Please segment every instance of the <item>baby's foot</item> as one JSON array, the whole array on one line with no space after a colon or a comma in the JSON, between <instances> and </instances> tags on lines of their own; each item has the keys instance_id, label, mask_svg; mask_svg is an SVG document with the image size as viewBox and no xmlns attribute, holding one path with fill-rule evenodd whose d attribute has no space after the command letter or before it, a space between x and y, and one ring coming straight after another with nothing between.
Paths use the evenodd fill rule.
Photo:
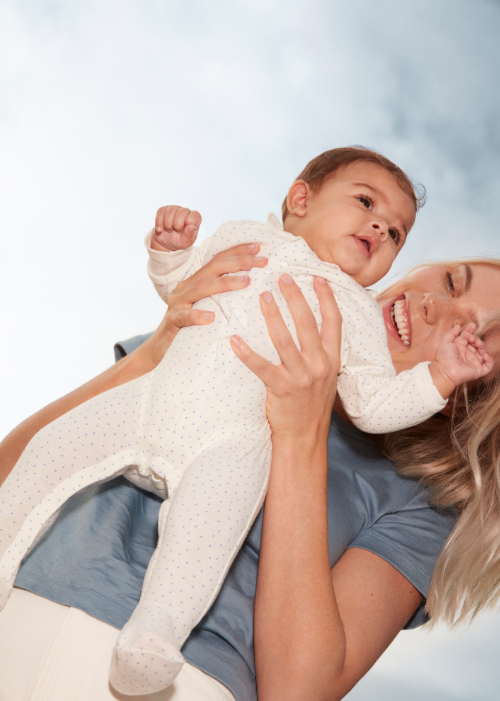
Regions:
<instances>
[{"instance_id":1,"label":"baby's foot","mask_svg":"<svg viewBox=\"0 0 500 701\"><path fill-rule=\"evenodd\" d=\"M167 687L174 681L184 662L184 658L175 644L172 626L168 612L163 606L156 604L139 604L133 615L120 634L115 649L111 666L110 681L113 687L119 692L126 695L142 695L157 692Z\"/></svg>"}]
</instances>

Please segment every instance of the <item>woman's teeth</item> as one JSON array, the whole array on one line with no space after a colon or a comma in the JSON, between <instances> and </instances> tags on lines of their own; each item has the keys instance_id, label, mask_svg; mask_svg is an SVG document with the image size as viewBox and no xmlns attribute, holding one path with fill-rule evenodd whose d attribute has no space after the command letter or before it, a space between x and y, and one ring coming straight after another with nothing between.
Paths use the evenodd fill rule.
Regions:
<instances>
[{"instance_id":1,"label":"woman's teeth","mask_svg":"<svg viewBox=\"0 0 500 701\"><path fill-rule=\"evenodd\" d=\"M391 316L393 321L402 340L405 345L410 345L410 331L407 317L405 311L406 307L405 300L397 300L394 304L391 310Z\"/></svg>"}]
</instances>

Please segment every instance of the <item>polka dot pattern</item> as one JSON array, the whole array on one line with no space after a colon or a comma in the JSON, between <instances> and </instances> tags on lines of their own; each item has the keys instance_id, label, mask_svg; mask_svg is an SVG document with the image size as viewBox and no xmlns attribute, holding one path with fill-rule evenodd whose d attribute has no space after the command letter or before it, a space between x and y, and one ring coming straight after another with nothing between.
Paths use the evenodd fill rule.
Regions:
<instances>
[{"instance_id":1,"label":"polka dot pattern","mask_svg":"<svg viewBox=\"0 0 500 701\"><path fill-rule=\"evenodd\" d=\"M185 328L178 334L164 359L152 373L89 400L42 429L30 442L0 492L0 608L4 605L22 558L48 528L66 499L89 485L124 473L132 481L166 499L160 513L158 546L147 572L140 602L118 639L110 680L118 691L128 695L151 693L169 686L182 665L181 645L215 599L229 567L264 500L271 457L270 431L265 414L266 387L241 363L230 348L229 338L236 333L244 338L255 351L274 364L281 362L270 338L260 310L259 297L262 290L272 291L292 336L298 345L294 324L278 285L278 277L285 270L295 277L320 327L321 317L312 276L321 275L332 284L343 318L343 366L338 388L349 413L365 431L376 425L391 430L423 415L418 372L399 386L388 352L380 308L370 295L336 266L320 261L303 240L281 231L273 220L269 223L228 222L193 254L198 267L218 252L243 242L259 241L270 263L263 269L252 269L250 286L241 291L220 294L197 303L200 308L213 311L216 319L210 326ZM176 281L174 272L165 275L163 293ZM184 260L183 276L193 272Z\"/></svg>"}]
</instances>

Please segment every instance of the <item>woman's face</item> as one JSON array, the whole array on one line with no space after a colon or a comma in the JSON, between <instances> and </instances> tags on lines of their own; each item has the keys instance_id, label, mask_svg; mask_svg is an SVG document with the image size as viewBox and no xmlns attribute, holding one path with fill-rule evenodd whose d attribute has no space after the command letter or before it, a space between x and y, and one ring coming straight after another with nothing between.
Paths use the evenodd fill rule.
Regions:
<instances>
[{"instance_id":1,"label":"woman's face","mask_svg":"<svg viewBox=\"0 0 500 701\"><path fill-rule=\"evenodd\" d=\"M376 299L382 307L388 338L389 349L397 372L414 367L418 362L434 360L437 345L443 336L458 323L462 325L472 321L479 324L489 315L500 308L500 268L478 264L464 264L452 265L444 263L415 270L379 295ZM395 302L400 301L396 306L398 322L393 313ZM488 345L489 352L494 354L496 350Z\"/></svg>"}]
</instances>

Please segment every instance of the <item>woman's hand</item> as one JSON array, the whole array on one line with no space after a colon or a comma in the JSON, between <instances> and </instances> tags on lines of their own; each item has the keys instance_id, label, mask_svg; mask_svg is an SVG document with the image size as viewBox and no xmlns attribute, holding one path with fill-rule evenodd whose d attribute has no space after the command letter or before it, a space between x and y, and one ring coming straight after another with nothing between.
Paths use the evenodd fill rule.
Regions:
<instances>
[{"instance_id":1,"label":"woman's hand","mask_svg":"<svg viewBox=\"0 0 500 701\"><path fill-rule=\"evenodd\" d=\"M179 284L170 298L168 311L153 336L134 351L99 375L67 395L40 410L17 427L0 443L0 485L4 481L32 437L46 425L88 400L106 391L131 381L154 369L162 359L176 334L184 326L209 324L213 319L213 313L191 309L194 303L207 296L221 292L245 288L251 282L247 272L240 276L223 276L228 273L247 271L254 267L264 267L267 263L267 259L256 255L260 247L259 243L241 245L220 253L209 263L188 279Z\"/></svg>"},{"instance_id":2,"label":"woman's hand","mask_svg":"<svg viewBox=\"0 0 500 701\"><path fill-rule=\"evenodd\" d=\"M272 297L263 292L261 304L271 337L282 361L282 365L273 365L256 354L239 337L231 339L235 354L266 384L268 393L268 416L273 433L272 463L263 519L254 615L255 656L258 696L261 701L313 699L317 701L340 701L369 669L417 608L422 596L405 577L379 556L357 548L350 548L330 570L328 541L327 438L340 361L341 318L329 285L317 277L314 282L323 318L320 334L312 313L298 287L289 276L281 276L280 286L294 319L301 350L295 344Z\"/></svg>"},{"instance_id":3,"label":"woman's hand","mask_svg":"<svg viewBox=\"0 0 500 701\"><path fill-rule=\"evenodd\" d=\"M217 254L212 260L193 275L179 284L169 298L167 313L151 338L137 350L147 357L152 369L160 362L179 330L185 326L210 324L214 318L214 313L192 308L194 303L206 297L227 291L246 288L250 282L248 271L255 267L263 268L267 263L267 258L256 255L261 247L258 243L240 245ZM241 272L238 276L227 274Z\"/></svg>"},{"instance_id":4,"label":"woman's hand","mask_svg":"<svg viewBox=\"0 0 500 701\"><path fill-rule=\"evenodd\" d=\"M319 301L323 321L320 334L313 314L299 288L290 275L285 274L280 277L279 283L294 320L301 349L299 350L285 324L272 294L266 290L261 296L261 306L271 338L282 361L282 365L274 365L253 352L243 340L236 336L231 339L232 347L242 362L267 385L267 413L273 435L273 445L278 440L303 440L307 435L314 441L328 432L331 413L336 394L337 376L340 366L341 317L331 288L323 278L315 277L314 285Z\"/></svg>"},{"instance_id":5,"label":"woman's hand","mask_svg":"<svg viewBox=\"0 0 500 701\"><path fill-rule=\"evenodd\" d=\"M272 463L264 513L255 604L254 631L258 697L263 701L282 699L292 700L307 698L323 701L333 698L332 693L342 673L345 657L346 641L336 602L330 571L328 544L327 479L327 439L340 364L341 318L330 286L321 278L313 279L323 318L320 334L313 314L299 288L289 275L285 273L279 280L280 287L294 320L300 351L293 339L271 294L267 291L261 295L261 306L271 338L282 361L282 365L274 365L258 355L238 336L231 339L233 349L242 362L267 385L267 415L271 426L273 444Z\"/></svg>"}]
</instances>

